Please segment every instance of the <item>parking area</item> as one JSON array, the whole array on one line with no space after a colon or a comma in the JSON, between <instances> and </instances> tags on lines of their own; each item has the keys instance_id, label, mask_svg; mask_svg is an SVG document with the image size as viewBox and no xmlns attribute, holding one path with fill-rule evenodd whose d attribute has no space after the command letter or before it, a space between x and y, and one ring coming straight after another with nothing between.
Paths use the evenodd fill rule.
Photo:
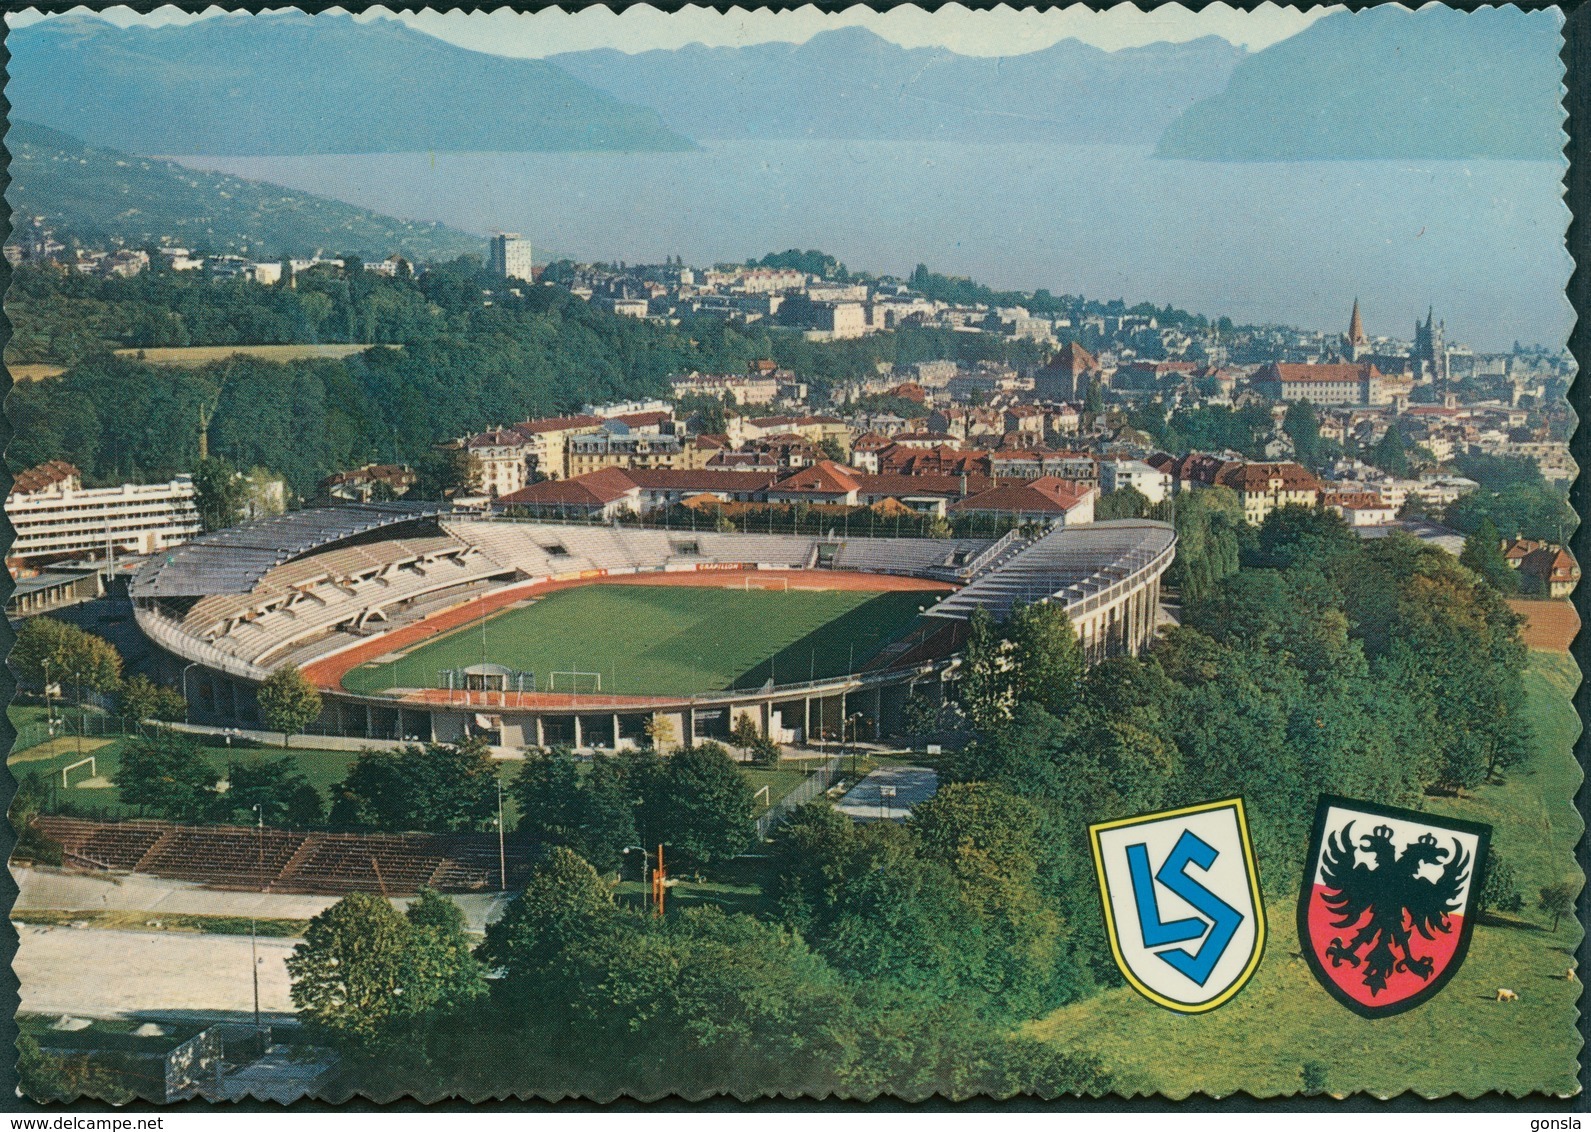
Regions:
<instances>
[{"instance_id":1,"label":"parking area","mask_svg":"<svg viewBox=\"0 0 1591 1132\"><path fill-rule=\"evenodd\" d=\"M931 768L916 766L892 766L875 769L843 796L836 808L857 822L888 820L901 821L910 815L912 809L933 797L937 790L937 772Z\"/></svg>"}]
</instances>

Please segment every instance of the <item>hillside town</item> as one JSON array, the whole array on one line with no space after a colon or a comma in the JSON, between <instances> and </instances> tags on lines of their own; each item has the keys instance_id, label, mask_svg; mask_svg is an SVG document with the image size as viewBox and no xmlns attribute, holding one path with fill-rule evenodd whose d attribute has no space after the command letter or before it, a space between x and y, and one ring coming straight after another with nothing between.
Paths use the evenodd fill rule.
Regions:
<instances>
[{"instance_id":1,"label":"hillside town","mask_svg":"<svg viewBox=\"0 0 1591 1132\"><path fill-rule=\"evenodd\" d=\"M522 517L741 525L796 506L849 530L854 520L932 536L959 530L1073 525L1125 514L1169 513L1178 492L1217 486L1233 490L1250 525L1288 503L1331 510L1367 538L1403 529L1458 553L1465 537L1441 516L1481 486L1458 466L1474 457L1511 461L1562 492L1576 471L1566 444L1573 422L1561 395L1574 371L1568 355L1523 349L1485 355L1451 340L1434 311L1416 319L1410 339L1370 338L1355 300L1342 333L1231 325L1147 307L1070 317L1008 306L931 299L910 280L851 279L824 257L827 274L790 267L536 264L527 238L506 232L491 238L484 262L501 287L482 290L482 303L532 287L557 287L612 313L672 325L704 315L743 324L770 323L821 342L916 327L1027 345L1036 364L942 359L876 366L871 373L821 384L765 358L738 372L673 374L654 397L585 406L576 414L500 422L437 446L457 467L448 498L455 508ZM18 475L6 506L19 537L9 560L19 583L12 610L41 610L91 588L82 577L177 544L201 530L192 479L84 488L76 468L58 460ZM356 266L336 257L254 262L165 245L151 251L164 271L199 271L212 282L291 287L302 272L341 273ZM69 249L36 219L6 245L9 258L77 273L129 277L149 268L150 251ZM1500 529L1501 551L1530 589L1561 597L1579 574L1562 541ZM365 502L409 497L420 480L412 466L391 461L344 468L323 478L318 497ZM255 476L244 518L281 511L290 501L284 483ZM427 270L396 257L356 265L361 272L404 277ZM1167 447L1180 422L1187 443Z\"/></svg>"}]
</instances>

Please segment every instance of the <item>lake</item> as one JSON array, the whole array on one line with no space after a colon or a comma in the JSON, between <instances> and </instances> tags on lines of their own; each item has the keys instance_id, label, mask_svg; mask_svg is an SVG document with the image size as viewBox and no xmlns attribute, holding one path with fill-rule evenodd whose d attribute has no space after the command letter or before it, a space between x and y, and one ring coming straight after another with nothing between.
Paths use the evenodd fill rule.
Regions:
<instances>
[{"instance_id":1,"label":"lake","mask_svg":"<svg viewBox=\"0 0 1591 1132\"><path fill-rule=\"evenodd\" d=\"M1141 147L735 140L684 153L448 153L248 158L184 156L185 163L325 195L403 218L441 222L474 232L520 231L540 246L587 260L656 262L676 253L692 264L736 261L791 247L823 249L855 269L908 274L917 263L998 286L1168 304L1243 322L1279 322L1340 332L1357 295L1369 333L1410 337L1414 320L1433 305L1450 338L1489 351L1520 342L1563 345L1573 320L1563 293L1572 265L1563 242L1569 214L1562 200L1559 163L1518 161L1222 163L1157 160Z\"/></svg>"}]
</instances>

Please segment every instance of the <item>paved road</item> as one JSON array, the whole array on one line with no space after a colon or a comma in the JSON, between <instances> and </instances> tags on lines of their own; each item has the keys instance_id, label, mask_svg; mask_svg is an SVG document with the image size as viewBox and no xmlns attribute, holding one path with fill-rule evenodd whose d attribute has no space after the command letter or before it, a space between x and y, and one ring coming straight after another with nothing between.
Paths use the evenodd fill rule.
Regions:
<instances>
[{"instance_id":1,"label":"paved road","mask_svg":"<svg viewBox=\"0 0 1591 1132\"><path fill-rule=\"evenodd\" d=\"M876 769L844 795L836 808L858 822L886 820L904 821L913 807L933 797L937 790L937 772L929 768L913 766L895 766ZM887 787L894 787L894 797L885 797L882 790Z\"/></svg>"},{"instance_id":2,"label":"paved road","mask_svg":"<svg viewBox=\"0 0 1591 1132\"><path fill-rule=\"evenodd\" d=\"M192 883L140 874L104 875L80 874L51 869L16 868L12 871L20 892L15 908L29 910L100 911L145 911L153 913L240 916L256 916L274 919L307 919L330 907L339 898L326 896L212 890ZM483 933L485 924L500 917L508 899L498 894L461 894L452 897L464 913L468 930ZM393 901L401 908L409 903L405 898Z\"/></svg>"},{"instance_id":3,"label":"paved road","mask_svg":"<svg viewBox=\"0 0 1591 1132\"><path fill-rule=\"evenodd\" d=\"M244 1017L253 1014L249 937L167 932L131 932L18 924L19 947L13 965L21 986L21 1012L103 1018L152 1013L175 1017ZM257 942L261 1014L280 1018L291 1015L290 982L284 962L296 941L262 938Z\"/></svg>"}]
</instances>

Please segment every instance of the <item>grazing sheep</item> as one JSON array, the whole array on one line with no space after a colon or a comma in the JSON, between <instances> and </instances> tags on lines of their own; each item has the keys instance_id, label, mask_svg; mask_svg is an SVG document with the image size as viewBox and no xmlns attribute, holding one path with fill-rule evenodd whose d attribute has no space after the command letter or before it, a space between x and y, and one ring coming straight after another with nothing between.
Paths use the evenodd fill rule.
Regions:
<instances>
[{"instance_id":1,"label":"grazing sheep","mask_svg":"<svg viewBox=\"0 0 1591 1132\"><path fill-rule=\"evenodd\" d=\"M1519 996L1515 991L1505 988L1499 988L1496 993L1496 1001L1500 1003L1519 1002Z\"/></svg>"}]
</instances>

